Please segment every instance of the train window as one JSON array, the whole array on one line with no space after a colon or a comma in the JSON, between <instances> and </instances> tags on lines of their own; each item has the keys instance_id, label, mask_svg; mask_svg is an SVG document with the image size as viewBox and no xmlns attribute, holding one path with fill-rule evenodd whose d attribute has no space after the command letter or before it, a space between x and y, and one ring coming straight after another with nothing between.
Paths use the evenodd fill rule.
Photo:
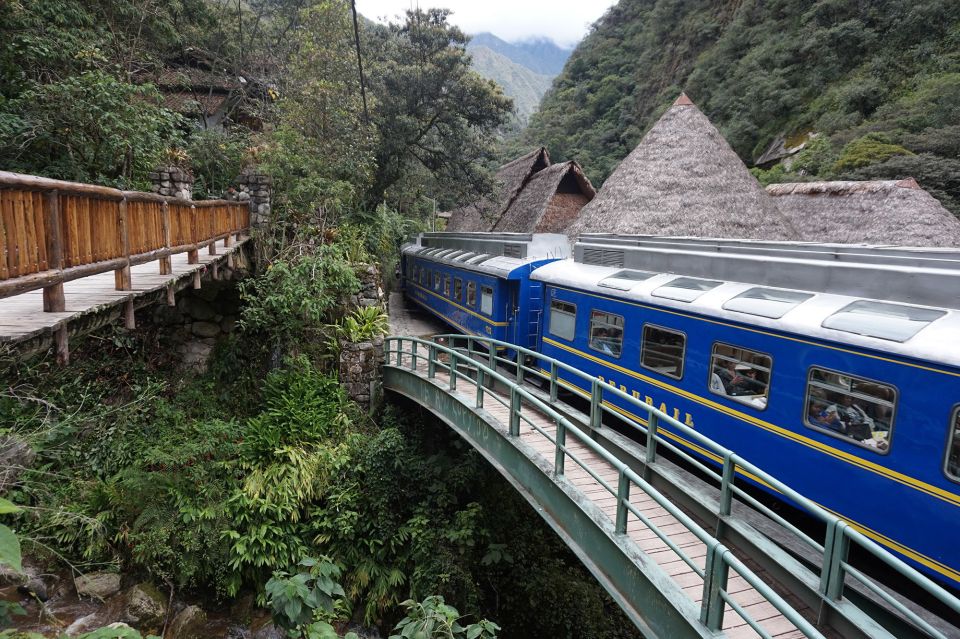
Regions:
<instances>
[{"instance_id":1,"label":"train window","mask_svg":"<svg viewBox=\"0 0 960 639\"><path fill-rule=\"evenodd\" d=\"M420 285L425 285L429 275L429 271L426 267L421 267L418 280Z\"/></svg>"},{"instance_id":2,"label":"train window","mask_svg":"<svg viewBox=\"0 0 960 639\"><path fill-rule=\"evenodd\" d=\"M472 308L476 306L476 283L471 281L467 283L467 287L466 292L467 298L466 302L467 306Z\"/></svg>"},{"instance_id":3,"label":"train window","mask_svg":"<svg viewBox=\"0 0 960 639\"><path fill-rule=\"evenodd\" d=\"M708 385L711 392L758 409L765 409L768 403L772 360L768 355L737 347L719 343L715 343L712 351L710 379Z\"/></svg>"},{"instance_id":4,"label":"train window","mask_svg":"<svg viewBox=\"0 0 960 639\"><path fill-rule=\"evenodd\" d=\"M576 307L574 304L553 299L551 302L550 308L549 331L551 334L566 340L571 341L575 339Z\"/></svg>"},{"instance_id":5,"label":"train window","mask_svg":"<svg viewBox=\"0 0 960 639\"><path fill-rule=\"evenodd\" d=\"M721 285L723 282L685 277L678 277L655 289L652 293L653 296L686 302L692 302L701 296L706 292Z\"/></svg>"},{"instance_id":6,"label":"train window","mask_svg":"<svg viewBox=\"0 0 960 639\"><path fill-rule=\"evenodd\" d=\"M788 312L803 302L813 297L813 294L795 291L758 287L754 287L722 304L724 309L773 319L780 319Z\"/></svg>"},{"instance_id":7,"label":"train window","mask_svg":"<svg viewBox=\"0 0 960 639\"><path fill-rule=\"evenodd\" d=\"M440 288L441 277L439 273L435 271L433 274L433 286L434 290L439 290Z\"/></svg>"},{"instance_id":8,"label":"train window","mask_svg":"<svg viewBox=\"0 0 960 639\"><path fill-rule=\"evenodd\" d=\"M445 275L443 285L443 292L444 296L449 297L451 290L451 279L449 275Z\"/></svg>"},{"instance_id":9,"label":"train window","mask_svg":"<svg viewBox=\"0 0 960 639\"><path fill-rule=\"evenodd\" d=\"M595 310L591 312L589 346L593 349L612 357L620 357L623 343L624 317L617 315Z\"/></svg>"},{"instance_id":10,"label":"train window","mask_svg":"<svg viewBox=\"0 0 960 639\"><path fill-rule=\"evenodd\" d=\"M960 406L952 413L950 438L947 449L947 454L945 468L946 473L949 478L956 481L960 481Z\"/></svg>"},{"instance_id":11,"label":"train window","mask_svg":"<svg viewBox=\"0 0 960 639\"><path fill-rule=\"evenodd\" d=\"M822 327L898 342L905 342L936 319L946 315L945 311L881 302L859 301L848 305L823 321Z\"/></svg>"},{"instance_id":12,"label":"train window","mask_svg":"<svg viewBox=\"0 0 960 639\"><path fill-rule=\"evenodd\" d=\"M683 376L685 345L686 338L684 334L676 331L648 324L643 327L642 345L640 362L643 367L672 378L679 379Z\"/></svg>"},{"instance_id":13,"label":"train window","mask_svg":"<svg viewBox=\"0 0 960 639\"><path fill-rule=\"evenodd\" d=\"M480 309L482 313L489 315L493 315L493 291L492 287L486 286L481 286L481 305Z\"/></svg>"},{"instance_id":14,"label":"train window","mask_svg":"<svg viewBox=\"0 0 960 639\"><path fill-rule=\"evenodd\" d=\"M462 278L454 278L454 300L458 302L462 301Z\"/></svg>"},{"instance_id":15,"label":"train window","mask_svg":"<svg viewBox=\"0 0 960 639\"><path fill-rule=\"evenodd\" d=\"M886 453L890 446L896 399L896 390L891 386L873 381L814 367L810 370L807 386L805 420L809 426L879 453Z\"/></svg>"}]
</instances>

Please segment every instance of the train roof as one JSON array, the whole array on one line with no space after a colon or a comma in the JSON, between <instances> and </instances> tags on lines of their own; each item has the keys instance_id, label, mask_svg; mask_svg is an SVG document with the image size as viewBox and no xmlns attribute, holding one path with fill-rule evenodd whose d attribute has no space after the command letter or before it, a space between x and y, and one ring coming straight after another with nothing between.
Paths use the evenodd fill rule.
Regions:
<instances>
[{"instance_id":1,"label":"train roof","mask_svg":"<svg viewBox=\"0 0 960 639\"><path fill-rule=\"evenodd\" d=\"M402 247L402 254L506 279L517 277L530 265L552 259L565 259L571 256L568 238L562 234L482 233L437 233L421 233L416 239Z\"/></svg>"},{"instance_id":2,"label":"train roof","mask_svg":"<svg viewBox=\"0 0 960 639\"><path fill-rule=\"evenodd\" d=\"M807 243L582 234L574 248L574 259L549 264L534 271L533 279L636 302L647 303L956 366L960 363L960 250Z\"/></svg>"}]
</instances>

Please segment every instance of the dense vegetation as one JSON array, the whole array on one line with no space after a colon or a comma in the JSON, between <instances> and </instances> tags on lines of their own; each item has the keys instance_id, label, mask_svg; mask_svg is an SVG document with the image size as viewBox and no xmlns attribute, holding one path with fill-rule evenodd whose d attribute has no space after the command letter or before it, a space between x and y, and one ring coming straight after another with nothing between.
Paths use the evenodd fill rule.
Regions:
<instances>
[{"instance_id":1,"label":"dense vegetation","mask_svg":"<svg viewBox=\"0 0 960 639\"><path fill-rule=\"evenodd\" d=\"M555 159L578 159L596 185L602 182L680 92L685 91L720 129L743 160L750 164L777 138L819 134L815 147L787 172L780 168L761 176L766 181L825 179L897 179L912 176L956 213L960 214L960 45L960 5L952 0L754 0L719 2L712 0L621 0L597 24L573 54L520 141L505 151L505 156L535 144L546 144Z\"/></svg>"},{"instance_id":2,"label":"dense vegetation","mask_svg":"<svg viewBox=\"0 0 960 639\"><path fill-rule=\"evenodd\" d=\"M24 509L12 518L28 554L82 571L114 567L141 574L180 593L194 591L224 599L245 590L261 591L274 571L296 566L305 557L330 557L343 590L333 618L351 618L390 628L402 615L399 603L439 593L472 621L487 615L506 627L500 637L633 637L632 628L544 523L486 462L447 428L406 406L371 419L358 411L318 359L304 352L270 368L271 326L257 322L260 301L250 298L244 312L244 332L220 346L208 374L185 378L168 355L165 332L147 324L136 332L110 331L84 339L69 370L58 368L49 360L3 361L0 411L10 419L3 428L29 440L39 457L8 497ZM292 296L271 306L292 321L298 312ZM273 574L282 581L298 574L295 570ZM277 581L263 595L276 601Z\"/></svg>"}]
</instances>

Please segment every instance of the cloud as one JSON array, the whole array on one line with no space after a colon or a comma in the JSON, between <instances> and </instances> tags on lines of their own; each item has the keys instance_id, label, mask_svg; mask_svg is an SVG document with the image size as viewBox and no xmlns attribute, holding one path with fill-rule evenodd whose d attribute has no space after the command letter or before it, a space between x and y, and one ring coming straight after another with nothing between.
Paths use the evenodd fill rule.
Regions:
<instances>
[{"instance_id":1,"label":"cloud","mask_svg":"<svg viewBox=\"0 0 960 639\"><path fill-rule=\"evenodd\" d=\"M391 19L418 4L421 8L438 7L450 8L454 13L450 20L468 33L490 32L508 41L513 41L536 37L548 37L563 45L573 45L581 39L591 24L599 18L617 0L591 0L576 2L568 0L356 0L357 10L368 18L380 21L384 18Z\"/></svg>"}]
</instances>

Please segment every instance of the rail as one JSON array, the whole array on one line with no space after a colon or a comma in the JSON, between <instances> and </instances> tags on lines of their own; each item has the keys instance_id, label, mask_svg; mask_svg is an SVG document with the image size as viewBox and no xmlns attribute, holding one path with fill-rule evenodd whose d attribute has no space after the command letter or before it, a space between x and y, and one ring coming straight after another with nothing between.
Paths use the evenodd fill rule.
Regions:
<instances>
[{"instance_id":1,"label":"rail","mask_svg":"<svg viewBox=\"0 0 960 639\"><path fill-rule=\"evenodd\" d=\"M43 311L60 312L65 309L63 282L114 270L116 290L132 290L130 266L158 260L161 274L172 274L170 255L186 252L190 264L199 263L198 251L205 246L215 255L217 241L222 240L230 247L235 238L249 227L249 210L247 204L220 200L192 201L165 197L150 193L124 191L101 186L63 181L0 171L0 298L43 288Z\"/></svg>"},{"instance_id":2,"label":"rail","mask_svg":"<svg viewBox=\"0 0 960 639\"><path fill-rule=\"evenodd\" d=\"M455 391L458 379L466 379L476 386L476 407L481 409L488 396L510 409L509 436L519 437L521 419L554 444L554 473L563 476L567 459L575 462L617 500L615 532L625 534L630 513L640 520L705 581L700 613L701 620L712 632L722 629L725 603L762 637L770 636L733 599L725 589L731 570L742 577L807 637L822 637L821 633L718 541L646 481L550 405L556 403L561 386L590 398L589 424L599 428L605 413L642 432L647 438L645 463L648 467L655 462L662 446L719 481L720 495L716 515L722 519L730 515L735 495L822 554L819 592L824 601L842 600L847 576L859 581L926 634L937 639L948 637L847 562L851 546L857 546L960 615L960 602L955 597L835 515L815 504L767 473L721 445L652 406L565 363L532 350L490 338L455 334L434 337L447 342L450 347L412 337L390 337L385 341L386 364L402 368L405 355L414 371L419 359L427 358L427 378L435 378L438 367L448 372L450 389ZM704 570L669 539L669 535L648 520L629 502L631 487L643 490L708 547ZM824 543L815 540L736 485L737 474L747 476L780 492L798 507L827 525ZM571 434L618 471L616 487L605 481L567 449L566 438ZM689 438L723 462L721 472L700 461L662 436L664 425ZM524 401L556 423L555 437L520 414ZM530 374L549 383L549 403L545 403L521 386ZM621 400L646 415L646 424L636 422L614 409L609 397ZM485 386L495 381L510 389L508 403ZM561 371L586 383L589 393L561 379ZM516 369L512 378L497 370L500 363ZM516 361L501 354L505 348L517 353ZM539 364L535 367L526 363L527 357Z\"/></svg>"}]
</instances>

